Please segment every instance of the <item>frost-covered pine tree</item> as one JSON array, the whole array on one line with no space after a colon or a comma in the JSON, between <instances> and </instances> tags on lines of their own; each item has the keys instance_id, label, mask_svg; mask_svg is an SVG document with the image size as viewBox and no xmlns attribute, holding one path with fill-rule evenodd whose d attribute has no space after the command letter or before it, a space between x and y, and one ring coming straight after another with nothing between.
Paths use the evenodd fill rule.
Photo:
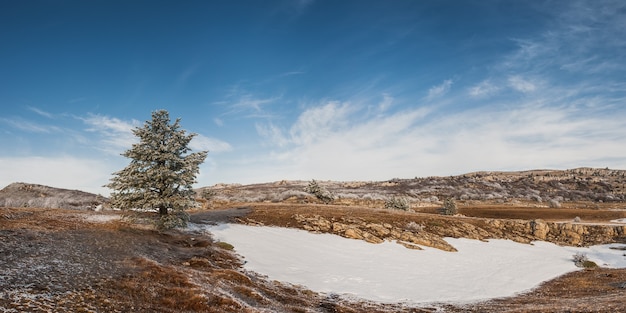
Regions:
<instances>
[{"instance_id":1,"label":"frost-covered pine tree","mask_svg":"<svg viewBox=\"0 0 626 313\"><path fill-rule=\"evenodd\" d=\"M105 186L115 190L111 195L111 206L123 209L145 209L158 211L160 215L159 227L166 228L185 226L188 218L184 210L194 206L194 193L192 186L196 181L196 176L199 172L199 165L204 162L208 151L190 153L189 143L196 134L189 134L184 130L180 129L180 118L170 125L169 113L165 110L159 110L152 113L152 120L146 121L144 125L133 130L134 135L139 138L139 142L132 145L131 149L121 155L131 159L130 164L120 171L114 173L110 183Z\"/></svg>"}]
</instances>

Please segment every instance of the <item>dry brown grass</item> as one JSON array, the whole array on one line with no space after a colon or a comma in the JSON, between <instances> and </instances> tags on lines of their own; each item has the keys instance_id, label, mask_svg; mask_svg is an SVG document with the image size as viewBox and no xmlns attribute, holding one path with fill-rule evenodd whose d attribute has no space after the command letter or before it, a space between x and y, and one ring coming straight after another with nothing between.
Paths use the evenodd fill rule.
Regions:
<instances>
[{"instance_id":1,"label":"dry brown grass","mask_svg":"<svg viewBox=\"0 0 626 313\"><path fill-rule=\"evenodd\" d=\"M109 291L108 298L116 300L119 304L123 304L135 306L139 310L159 310L175 312L182 311L202 312L210 308L208 299L198 287L190 282L188 276L184 273L172 266L166 266L160 265L153 261L143 258L134 258L131 265L136 268L137 272L117 281L111 281L108 290Z\"/></svg>"},{"instance_id":2,"label":"dry brown grass","mask_svg":"<svg viewBox=\"0 0 626 313\"><path fill-rule=\"evenodd\" d=\"M541 219L549 221L570 221L578 217L584 222L608 222L615 219L626 218L626 210L615 210L604 208L593 209L585 208L572 208L572 206L565 206L562 208L540 208L508 206L499 204L501 205L476 205L459 207L459 213L466 216L486 218L509 219L523 219L528 220L537 219Z\"/></svg>"}]
</instances>

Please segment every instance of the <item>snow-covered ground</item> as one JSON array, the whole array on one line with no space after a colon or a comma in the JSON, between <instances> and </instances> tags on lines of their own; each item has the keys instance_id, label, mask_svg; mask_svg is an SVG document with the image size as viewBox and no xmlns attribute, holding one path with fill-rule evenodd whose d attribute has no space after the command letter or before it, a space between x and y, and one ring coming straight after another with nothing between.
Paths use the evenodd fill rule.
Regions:
<instances>
[{"instance_id":1,"label":"snow-covered ground","mask_svg":"<svg viewBox=\"0 0 626 313\"><path fill-rule=\"evenodd\" d=\"M304 286L314 291L347 295L379 302L404 302L410 304L420 304L432 302L468 302L512 295L534 288L542 282L578 269L571 260L575 253L585 253L589 259L601 266L616 268L626 267L625 251L609 248L620 244L595 246L587 248L563 247L545 242L535 242L531 245L517 243L507 240L492 240L485 242L475 240L446 238L448 242L456 248L459 252L447 252L432 248L421 250L411 250L393 242L372 244L359 240L352 240L329 234L315 234L295 229L271 227L260 227L232 224L224 224L215 226L203 226L212 233L215 239L233 244L237 253L245 257L245 268L267 276L271 279Z\"/></svg>"},{"instance_id":2,"label":"snow-covered ground","mask_svg":"<svg viewBox=\"0 0 626 313\"><path fill-rule=\"evenodd\" d=\"M626 223L626 218L622 218L622 219L611 220L611 222L616 223Z\"/></svg>"}]
</instances>

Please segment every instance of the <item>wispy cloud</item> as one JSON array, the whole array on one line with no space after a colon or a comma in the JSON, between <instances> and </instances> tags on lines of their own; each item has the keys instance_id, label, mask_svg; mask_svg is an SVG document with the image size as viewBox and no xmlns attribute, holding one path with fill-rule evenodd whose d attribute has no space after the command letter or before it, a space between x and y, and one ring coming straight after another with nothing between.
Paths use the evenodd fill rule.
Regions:
<instances>
[{"instance_id":1,"label":"wispy cloud","mask_svg":"<svg viewBox=\"0 0 626 313\"><path fill-rule=\"evenodd\" d=\"M443 82L439 85L431 87L428 91L427 99L431 100L443 96L449 92L453 82L451 79L448 79Z\"/></svg>"},{"instance_id":2,"label":"wispy cloud","mask_svg":"<svg viewBox=\"0 0 626 313\"><path fill-rule=\"evenodd\" d=\"M9 119L10 118L0 118L0 122L18 130L27 132L32 133L43 133L48 134L63 131L60 127L52 125L47 125L34 122L17 117Z\"/></svg>"},{"instance_id":3,"label":"wispy cloud","mask_svg":"<svg viewBox=\"0 0 626 313\"><path fill-rule=\"evenodd\" d=\"M175 87L178 89L184 87L187 83L198 71L201 67L201 64L197 63L199 64L194 64L189 66L182 71L178 76L175 83Z\"/></svg>"},{"instance_id":4,"label":"wispy cloud","mask_svg":"<svg viewBox=\"0 0 626 313\"><path fill-rule=\"evenodd\" d=\"M383 99L378 105L378 110L381 111L385 111L391 107L393 103L394 98L393 97L386 93L383 94Z\"/></svg>"},{"instance_id":5,"label":"wispy cloud","mask_svg":"<svg viewBox=\"0 0 626 313\"><path fill-rule=\"evenodd\" d=\"M428 175L446 175L473 170L496 169L520 169L546 167L605 166L621 165L614 163L605 163L607 155L626 155L626 146L613 144L626 128L625 115L589 118L578 108L565 109L539 103L519 104L514 111L481 107L455 113L436 119L431 118L432 108L420 108L399 113L362 119L355 106L330 102L304 111L297 122L293 124L288 135L271 125L258 133L275 142L278 150L267 156L276 162L266 166L288 178L361 179L382 179ZM341 124L338 119L351 122Z\"/></svg>"},{"instance_id":6,"label":"wispy cloud","mask_svg":"<svg viewBox=\"0 0 626 313\"><path fill-rule=\"evenodd\" d=\"M473 86L468 89L468 93L470 96L479 98L483 97L487 97L492 95L498 92L499 88L490 81L489 80L485 80Z\"/></svg>"},{"instance_id":7,"label":"wispy cloud","mask_svg":"<svg viewBox=\"0 0 626 313\"><path fill-rule=\"evenodd\" d=\"M529 80L525 79L520 76L514 75L516 76L510 76L508 79L509 86L514 89L520 92L527 93L534 92L537 88L538 87L534 83Z\"/></svg>"},{"instance_id":8,"label":"wispy cloud","mask_svg":"<svg viewBox=\"0 0 626 313\"><path fill-rule=\"evenodd\" d=\"M255 98L251 95L244 95L235 102L231 104L231 108L235 111L239 112L244 111L253 111L258 113L263 111L262 107L265 105L270 104L274 102L280 98L276 97L266 98L263 99L259 98Z\"/></svg>"},{"instance_id":9,"label":"wispy cloud","mask_svg":"<svg viewBox=\"0 0 626 313\"><path fill-rule=\"evenodd\" d=\"M554 20L547 29L534 36L512 39L518 46L517 50L507 56L501 65L510 70L526 72L531 72L537 75L561 69L573 72L590 74L601 73L606 74L626 71L623 60L626 47L626 19L623 12L626 8L626 3L618 0L599 0L597 1L574 1L546 3L544 9L546 14L553 15Z\"/></svg>"},{"instance_id":10,"label":"wispy cloud","mask_svg":"<svg viewBox=\"0 0 626 313\"><path fill-rule=\"evenodd\" d=\"M214 138L210 138L203 135L197 134L192 140L189 145L192 150L199 151L219 152L223 152L232 150L232 146L228 143Z\"/></svg>"},{"instance_id":11,"label":"wispy cloud","mask_svg":"<svg viewBox=\"0 0 626 313\"><path fill-rule=\"evenodd\" d=\"M88 126L87 131L97 133L101 138L101 144L100 149L112 154L118 154L130 148L137 140L131 130L140 125L140 122L136 120L129 121L125 121L115 118L99 115L89 115L88 117L80 119Z\"/></svg>"},{"instance_id":12,"label":"wispy cloud","mask_svg":"<svg viewBox=\"0 0 626 313\"><path fill-rule=\"evenodd\" d=\"M331 101L321 106L318 106L307 109L300 115L295 123L291 128L289 134L292 141L297 144L307 144L328 136L334 131L339 130L348 125L348 115L354 109L347 103L340 103L335 101Z\"/></svg>"},{"instance_id":13,"label":"wispy cloud","mask_svg":"<svg viewBox=\"0 0 626 313\"><path fill-rule=\"evenodd\" d=\"M27 109L41 116L51 119L55 118L54 114L50 113L35 107L28 106Z\"/></svg>"},{"instance_id":14,"label":"wispy cloud","mask_svg":"<svg viewBox=\"0 0 626 313\"><path fill-rule=\"evenodd\" d=\"M288 77L296 75L302 75L307 73L303 71L291 71L289 72L285 72L278 75L277 77L284 78L284 77Z\"/></svg>"},{"instance_id":15,"label":"wispy cloud","mask_svg":"<svg viewBox=\"0 0 626 313\"><path fill-rule=\"evenodd\" d=\"M254 118L271 118L275 116L270 110L266 109L281 99L282 96L261 97L247 91L241 84L237 84L230 89L224 98L226 99L213 103L225 106L226 109L222 116L231 116L236 115L237 117Z\"/></svg>"}]
</instances>

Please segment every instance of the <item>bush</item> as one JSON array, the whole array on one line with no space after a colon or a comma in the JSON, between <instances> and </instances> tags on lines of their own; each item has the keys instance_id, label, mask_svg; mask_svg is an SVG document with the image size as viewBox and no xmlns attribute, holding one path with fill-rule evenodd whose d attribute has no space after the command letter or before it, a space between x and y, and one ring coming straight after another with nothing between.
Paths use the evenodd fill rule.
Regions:
<instances>
[{"instance_id":1,"label":"bush","mask_svg":"<svg viewBox=\"0 0 626 313\"><path fill-rule=\"evenodd\" d=\"M589 260L586 254L582 253L576 253L573 257L574 264L578 267L585 268L593 268L598 266L595 262Z\"/></svg>"},{"instance_id":2,"label":"bush","mask_svg":"<svg viewBox=\"0 0 626 313\"><path fill-rule=\"evenodd\" d=\"M202 199L210 201L211 200L217 195L217 192L215 190L208 188L206 188L201 191L201 197Z\"/></svg>"},{"instance_id":3,"label":"bush","mask_svg":"<svg viewBox=\"0 0 626 313\"><path fill-rule=\"evenodd\" d=\"M561 208L561 203L557 200L553 199L549 201L549 207L552 208Z\"/></svg>"},{"instance_id":4,"label":"bush","mask_svg":"<svg viewBox=\"0 0 626 313\"><path fill-rule=\"evenodd\" d=\"M323 187L318 184L315 180L312 180L306 188L305 191L313 195L325 204L328 204L334 200L334 195Z\"/></svg>"},{"instance_id":5,"label":"bush","mask_svg":"<svg viewBox=\"0 0 626 313\"><path fill-rule=\"evenodd\" d=\"M451 198L447 198L444 202L443 206L441 209L441 214L446 215L454 215L458 213L457 205L456 204L455 200Z\"/></svg>"},{"instance_id":6,"label":"bush","mask_svg":"<svg viewBox=\"0 0 626 313\"><path fill-rule=\"evenodd\" d=\"M411 231L419 232L423 231L424 227L424 225L416 223L417 222L411 221L406 225L406 229L410 230Z\"/></svg>"},{"instance_id":7,"label":"bush","mask_svg":"<svg viewBox=\"0 0 626 313\"><path fill-rule=\"evenodd\" d=\"M403 197L390 197L385 203L385 208L390 209L395 209L399 210L408 211L410 208L410 204L408 199Z\"/></svg>"},{"instance_id":8,"label":"bush","mask_svg":"<svg viewBox=\"0 0 626 313\"><path fill-rule=\"evenodd\" d=\"M230 251L234 249L234 246L226 242L222 242L220 241L216 243L217 246L225 250L229 250Z\"/></svg>"}]
</instances>

